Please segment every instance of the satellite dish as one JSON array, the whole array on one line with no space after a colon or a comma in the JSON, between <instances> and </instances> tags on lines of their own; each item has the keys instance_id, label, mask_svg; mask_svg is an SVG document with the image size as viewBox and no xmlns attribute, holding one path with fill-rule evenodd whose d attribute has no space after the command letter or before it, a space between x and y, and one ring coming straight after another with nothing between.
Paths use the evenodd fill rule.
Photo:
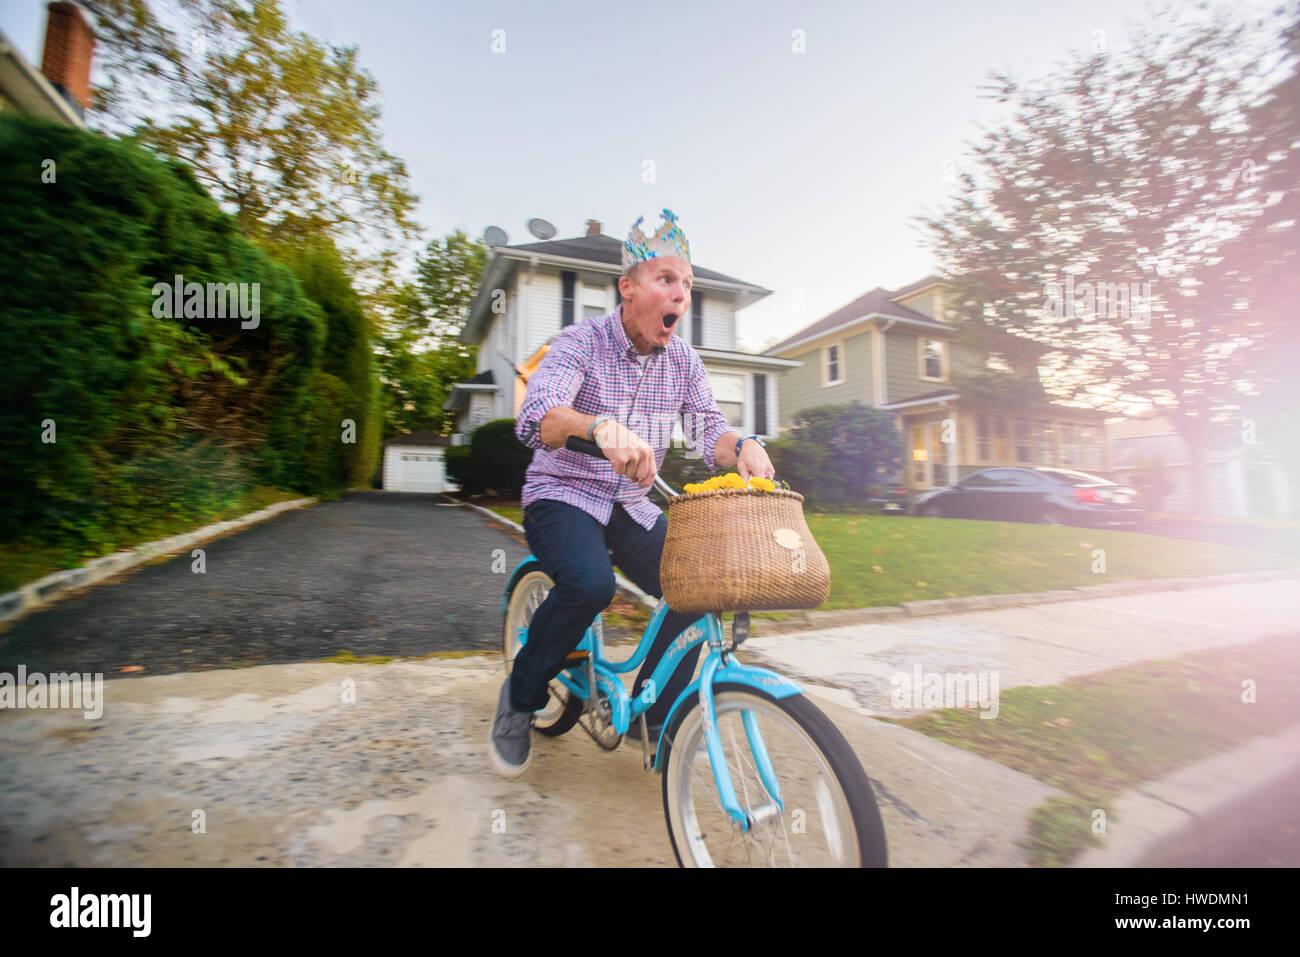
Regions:
<instances>
[{"instance_id":1,"label":"satellite dish","mask_svg":"<svg viewBox=\"0 0 1300 957\"><path fill-rule=\"evenodd\" d=\"M495 226L488 226L484 233L484 239L488 244L493 246L504 245L508 244L508 238L506 233L501 229Z\"/></svg>"},{"instance_id":2,"label":"satellite dish","mask_svg":"<svg viewBox=\"0 0 1300 957\"><path fill-rule=\"evenodd\" d=\"M535 237L541 240L546 240L550 239L556 235L556 228L549 222L543 219L537 218L529 219L527 226L531 234Z\"/></svg>"}]
</instances>

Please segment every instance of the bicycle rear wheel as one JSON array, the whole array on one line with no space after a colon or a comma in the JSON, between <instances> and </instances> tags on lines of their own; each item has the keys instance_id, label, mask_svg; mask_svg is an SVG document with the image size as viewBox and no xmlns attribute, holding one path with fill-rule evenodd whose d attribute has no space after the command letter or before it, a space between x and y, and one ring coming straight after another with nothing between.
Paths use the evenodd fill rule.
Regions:
<instances>
[{"instance_id":1,"label":"bicycle rear wheel","mask_svg":"<svg viewBox=\"0 0 1300 957\"><path fill-rule=\"evenodd\" d=\"M680 715L666 736L662 796L673 849L681 866L743 866L887 867L887 850L883 825L870 782L843 735L822 712L801 695L778 699L747 685L722 681L713 687L718 730L739 808L757 817L757 822L746 832L723 810L707 750L703 713L697 701ZM760 779L743 723L743 713L752 711L776 777L783 810L775 804Z\"/></svg>"},{"instance_id":2,"label":"bicycle rear wheel","mask_svg":"<svg viewBox=\"0 0 1300 957\"><path fill-rule=\"evenodd\" d=\"M511 674L514 660L522 647L519 641L519 629L528 627L537 609L545 600L554 584L538 563L533 563L515 583L508 600L504 626L503 647L506 674ZM582 714L583 702L558 680L553 680L549 686L550 699L547 707L535 713L533 729L544 736L559 736L571 729Z\"/></svg>"}]
</instances>

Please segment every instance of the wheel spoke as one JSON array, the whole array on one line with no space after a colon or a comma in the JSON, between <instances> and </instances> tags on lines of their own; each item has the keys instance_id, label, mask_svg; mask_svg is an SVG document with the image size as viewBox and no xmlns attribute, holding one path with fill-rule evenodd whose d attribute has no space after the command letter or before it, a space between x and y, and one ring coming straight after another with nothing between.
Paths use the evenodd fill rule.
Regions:
<instances>
[{"instance_id":1,"label":"wheel spoke","mask_svg":"<svg viewBox=\"0 0 1300 957\"><path fill-rule=\"evenodd\" d=\"M862 838L857 828L869 826L870 820L857 820L839 775L826 752L793 713L806 713L810 706L800 701L801 711L787 712L779 702L746 690L716 691L715 696L715 726L738 806L756 820L746 831L723 809L707 748L707 738L699 709L690 711L679 727L665 771L664 788L675 846L683 859L699 864L721 866L856 866ZM745 711L753 711L772 767L780 779L780 807L763 780L741 717ZM859 769L856 787L871 791ZM840 737L838 760L844 762L845 745ZM869 812L879 817L872 797ZM880 834L878 824L866 834Z\"/></svg>"}]
</instances>

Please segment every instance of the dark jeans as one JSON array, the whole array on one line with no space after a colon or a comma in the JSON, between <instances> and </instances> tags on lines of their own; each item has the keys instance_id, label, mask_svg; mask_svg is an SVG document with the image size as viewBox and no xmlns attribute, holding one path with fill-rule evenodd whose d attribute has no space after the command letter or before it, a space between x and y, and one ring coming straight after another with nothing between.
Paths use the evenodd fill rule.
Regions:
<instances>
[{"instance_id":1,"label":"dark jeans","mask_svg":"<svg viewBox=\"0 0 1300 957\"><path fill-rule=\"evenodd\" d=\"M614 564L642 590L657 598L661 597L659 565L667 528L667 518L661 515L653 530L646 530L616 504L607 527L579 508L557 501L541 500L525 508L523 526L530 549L555 584L530 623L527 643L517 656L512 673L511 702L518 711L538 710L548 705L548 683L564 669L565 656L577 647L587 626L609 605L615 593ZM637 676L633 694L638 694L674 638L701 615L668 611ZM645 716L649 725L663 724L672 705L693 677L701 646L697 645L686 655Z\"/></svg>"}]
</instances>

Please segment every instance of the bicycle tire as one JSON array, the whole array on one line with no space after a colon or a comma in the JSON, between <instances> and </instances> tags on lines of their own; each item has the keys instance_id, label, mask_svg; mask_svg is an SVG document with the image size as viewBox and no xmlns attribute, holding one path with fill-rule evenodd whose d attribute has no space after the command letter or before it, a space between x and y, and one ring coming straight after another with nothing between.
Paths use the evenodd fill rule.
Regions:
<instances>
[{"instance_id":1,"label":"bicycle tire","mask_svg":"<svg viewBox=\"0 0 1300 957\"><path fill-rule=\"evenodd\" d=\"M779 699L748 685L722 681L713 687L718 728L738 803L743 809L755 810L755 798L767 797L750 758L740 718L745 710L754 710L784 800L784 811L744 833L722 809L705 744L702 715L698 700L678 714L664 739L663 807L674 852L680 866L824 866L887 867L887 849L884 827L870 781L845 738L824 714L801 694ZM823 841L809 840L816 826L821 826ZM760 850L762 861L756 864L753 851ZM775 821L781 821L778 840Z\"/></svg>"},{"instance_id":2,"label":"bicycle tire","mask_svg":"<svg viewBox=\"0 0 1300 957\"><path fill-rule=\"evenodd\" d=\"M529 625L533 615L554 583L535 561L528 566L512 587L507 603L502 646L506 673L511 674L514 659L520 650L516 629ZM583 701L557 680L550 683L551 703L547 708L535 713L533 729L542 735L559 736L572 729L583 712Z\"/></svg>"}]
</instances>

